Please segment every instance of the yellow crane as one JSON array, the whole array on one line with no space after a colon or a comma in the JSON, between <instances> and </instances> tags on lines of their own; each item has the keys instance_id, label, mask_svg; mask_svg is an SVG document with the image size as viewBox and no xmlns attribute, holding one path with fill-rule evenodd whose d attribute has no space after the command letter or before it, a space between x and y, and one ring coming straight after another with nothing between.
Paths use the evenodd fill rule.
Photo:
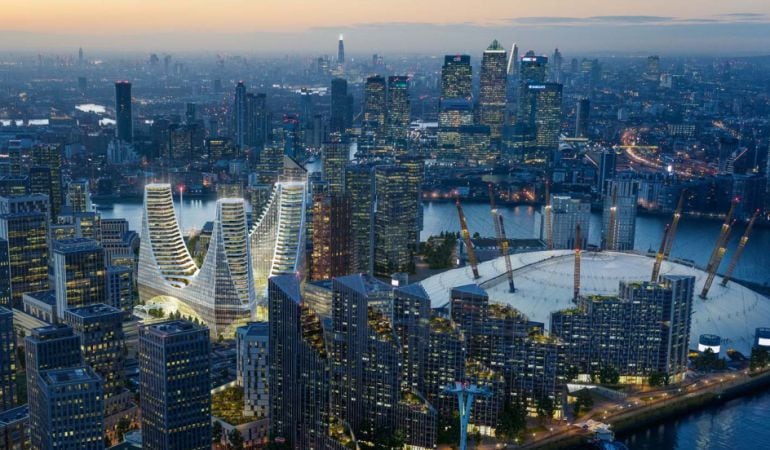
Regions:
<instances>
[{"instance_id":1,"label":"yellow crane","mask_svg":"<svg viewBox=\"0 0 770 450\"><path fill-rule=\"evenodd\" d=\"M668 260L672 249L673 243L681 216L685 198L687 190L683 189L680 195L678 202L677 207L674 213L665 248L663 255L663 260Z\"/></svg>"},{"instance_id":2,"label":"yellow crane","mask_svg":"<svg viewBox=\"0 0 770 450\"><path fill-rule=\"evenodd\" d=\"M552 209L550 195L550 183L547 179L545 185L545 206L544 210L545 216L546 240L547 248L549 250L553 250L553 240L552 217Z\"/></svg>"},{"instance_id":3,"label":"yellow crane","mask_svg":"<svg viewBox=\"0 0 770 450\"><path fill-rule=\"evenodd\" d=\"M477 265L477 260L466 221L458 195L456 198L456 205L459 217L461 228L461 233L467 249L468 259L469 264L472 270L474 279L480 278Z\"/></svg>"},{"instance_id":4,"label":"yellow crane","mask_svg":"<svg viewBox=\"0 0 770 450\"><path fill-rule=\"evenodd\" d=\"M573 290L573 300L577 300L579 296L580 290L580 279L581 257L581 227L577 223L575 233L575 248L574 267Z\"/></svg>"},{"instance_id":5,"label":"yellow crane","mask_svg":"<svg viewBox=\"0 0 770 450\"><path fill-rule=\"evenodd\" d=\"M716 243L706 268L707 277L702 290L699 296L702 299L706 299L717 270L726 251L726 247L728 242L733 223L732 219L738 200L734 199L723 223Z\"/></svg>"},{"instance_id":6,"label":"yellow crane","mask_svg":"<svg viewBox=\"0 0 770 450\"><path fill-rule=\"evenodd\" d=\"M494 188L492 184L488 184L490 200L491 212L495 226L499 250L504 259L506 268L506 275L508 280L510 292L515 292L515 286L512 273L512 266L509 251L509 245L505 231L503 216L499 212L496 206Z\"/></svg>"},{"instance_id":7,"label":"yellow crane","mask_svg":"<svg viewBox=\"0 0 770 450\"><path fill-rule=\"evenodd\" d=\"M664 253L667 243L667 239L670 233L671 225L667 224L665 228L659 249L656 255L655 261L651 277L651 282L656 282L658 279L662 263L664 259Z\"/></svg>"},{"instance_id":8,"label":"yellow crane","mask_svg":"<svg viewBox=\"0 0 770 450\"><path fill-rule=\"evenodd\" d=\"M721 282L721 286L726 286L730 280L733 272L744 250L747 243L755 221L759 215L760 211L758 208L752 216L740 240L737 248L730 262L727 270Z\"/></svg>"}]
</instances>

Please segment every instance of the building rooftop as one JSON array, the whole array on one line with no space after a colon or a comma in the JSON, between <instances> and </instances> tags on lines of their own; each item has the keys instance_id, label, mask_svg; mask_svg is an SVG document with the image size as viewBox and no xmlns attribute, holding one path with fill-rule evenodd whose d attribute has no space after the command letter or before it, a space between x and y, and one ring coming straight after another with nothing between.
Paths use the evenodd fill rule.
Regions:
<instances>
[{"instance_id":1,"label":"building rooftop","mask_svg":"<svg viewBox=\"0 0 770 450\"><path fill-rule=\"evenodd\" d=\"M121 310L109 305L100 303L98 304L93 304L85 306L73 308L69 308L64 314L71 314L78 317L83 318L100 317L105 315L122 314Z\"/></svg>"},{"instance_id":2,"label":"building rooftop","mask_svg":"<svg viewBox=\"0 0 770 450\"><path fill-rule=\"evenodd\" d=\"M474 281L470 266L445 271L420 282L430 297L433 309L444 306L450 301L451 290L459 288L474 291L473 285L477 284L486 291L492 303L510 304L531 320L549 325L552 312L576 307L573 301L573 281L574 255L572 250L557 250L512 254L511 259L516 290L515 294L508 292L504 258L499 258L479 264L480 279ZM665 260L661 268L661 275L684 276L696 276L691 333L691 342L695 344L701 334L721 335L726 346L748 354L754 342L756 328L770 326L770 299L734 282L721 286L719 277L712 285L708 299L704 301L697 297L704 284L707 273L696 267ZM608 252L583 252L581 262L581 295L588 295L617 296L620 281L632 282L649 279L654 262L653 258L637 254Z\"/></svg>"},{"instance_id":3,"label":"building rooftop","mask_svg":"<svg viewBox=\"0 0 770 450\"><path fill-rule=\"evenodd\" d=\"M151 333L161 336L167 336L197 331L206 327L186 320L172 320L169 321L147 325L146 328Z\"/></svg>"},{"instance_id":4,"label":"building rooftop","mask_svg":"<svg viewBox=\"0 0 770 450\"><path fill-rule=\"evenodd\" d=\"M71 383L101 380L89 366L82 366L80 367L73 367L69 368L48 370L41 373L41 377L44 383L50 385Z\"/></svg>"},{"instance_id":5,"label":"building rooftop","mask_svg":"<svg viewBox=\"0 0 770 450\"><path fill-rule=\"evenodd\" d=\"M55 324L32 329L31 334L28 338L40 341L65 337L73 336L73 331L71 327L63 324Z\"/></svg>"},{"instance_id":6,"label":"building rooftop","mask_svg":"<svg viewBox=\"0 0 770 450\"><path fill-rule=\"evenodd\" d=\"M268 322L249 322L248 324L237 328L237 334L247 336L266 336L268 332Z\"/></svg>"},{"instance_id":7,"label":"building rooftop","mask_svg":"<svg viewBox=\"0 0 770 450\"><path fill-rule=\"evenodd\" d=\"M54 243L54 252L69 252L93 250L101 249L101 245L96 240L85 238L72 238L56 241Z\"/></svg>"},{"instance_id":8,"label":"building rooftop","mask_svg":"<svg viewBox=\"0 0 770 450\"><path fill-rule=\"evenodd\" d=\"M0 424L10 424L18 421L27 419L29 416L29 409L27 404L19 406L0 413Z\"/></svg>"}]
</instances>

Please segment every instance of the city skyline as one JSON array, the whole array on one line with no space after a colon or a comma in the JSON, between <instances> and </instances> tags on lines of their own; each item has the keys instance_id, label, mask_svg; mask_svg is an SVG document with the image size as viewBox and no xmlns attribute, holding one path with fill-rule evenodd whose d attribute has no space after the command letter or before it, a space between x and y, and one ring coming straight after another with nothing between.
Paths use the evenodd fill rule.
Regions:
<instances>
[{"instance_id":1,"label":"city skyline","mask_svg":"<svg viewBox=\"0 0 770 450\"><path fill-rule=\"evenodd\" d=\"M658 0L615 3L599 0L564 3L553 0L533 4L492 0L483 9L434 0L412 4L402 0L379 5L366 2L298 2L282 3L271 0L257 4L241 0L230 0L221 8L212 8L204 1L183 2L176 0L143 3L141 15L127 2L102 3L91 0L70 1L65 5L48 0L38 0L5 8L0 23L0 52L44 52L82 46L99 52L188 51L266 53L272 54L326 51L333 55L338 34L344 34L347 53L353 57L375 51L381 53L430 53L452 48L467 52L497 37L507 45L515 40L526 45L536 42L547 48L567 44L575 50L585 52L639 51L643 49L661 47L671 53L763 53L770 43L770 6L760 1L748 0L727 3L712 1L698 3L698 8L685 3Z\"/></svg>"}]
</instances>

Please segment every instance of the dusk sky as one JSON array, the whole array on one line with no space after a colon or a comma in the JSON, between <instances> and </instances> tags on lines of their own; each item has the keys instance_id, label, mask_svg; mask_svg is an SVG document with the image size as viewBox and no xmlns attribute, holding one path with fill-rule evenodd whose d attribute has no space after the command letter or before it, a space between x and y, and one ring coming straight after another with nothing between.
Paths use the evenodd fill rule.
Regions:
<instances>
[{"instance_id":1,"label":"dusk sky","mask_svg":"<svg viewBox=\"0 0 770 450\"><path fill-rule=\"evenodd\" d=\"M544 52L558 46L570 51L592 52L653 51L660 53L770 53L770 3L766 0L625 0L619 1L597 0L555 1L482 0L478 2L429 0L341 0L335 1L289 0L24 0L4 4L0 16L0 50L46 52L82 46L94 52L112 51L202 51L303 54L334 51L337 34L344 33L350 55L378 53L440 53L446 51L476 51L496 37L508 46L515 41L524 49L534 48Z\"/></svg>"}]
</instances>

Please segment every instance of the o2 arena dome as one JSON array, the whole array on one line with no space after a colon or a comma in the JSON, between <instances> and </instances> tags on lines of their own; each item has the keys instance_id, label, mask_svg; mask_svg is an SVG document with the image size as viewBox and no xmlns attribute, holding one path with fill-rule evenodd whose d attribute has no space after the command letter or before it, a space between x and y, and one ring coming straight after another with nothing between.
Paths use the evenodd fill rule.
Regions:
<instances>
[{"instance_id":1,"label":"o2 arena dome","mask_svg":"<svg viewBox=\"0 0 770 450\"><path fill-rule=\"evenodd\" d=\"M449 302L451 289L460 286L475 283L487 292L491 302L508 304L527 316L532 321L544 323L548 330L552 312L573 307L574 250L556 250L514 254L511 257L516 293L509 292L503 257L478 264L480 278L474 281L471 268L467 266L447 271L425 279L421 283L430 297L433 309L444 306ZM770 299L733 281L724 286L720 285L721 277L716 278L705 301L698 297L708 274L701 269L672 261L663 261L660 275L695 275L695 283L690 343L697 343L700 336L706 334L722 336L723 348L737 350L748 356L754 341L756 328L770 326ZM581 256L580 295L617 295L620 281L649 281L655 259L638 254L611 252L584 252Z\"/></svg>"}]
</instances>

